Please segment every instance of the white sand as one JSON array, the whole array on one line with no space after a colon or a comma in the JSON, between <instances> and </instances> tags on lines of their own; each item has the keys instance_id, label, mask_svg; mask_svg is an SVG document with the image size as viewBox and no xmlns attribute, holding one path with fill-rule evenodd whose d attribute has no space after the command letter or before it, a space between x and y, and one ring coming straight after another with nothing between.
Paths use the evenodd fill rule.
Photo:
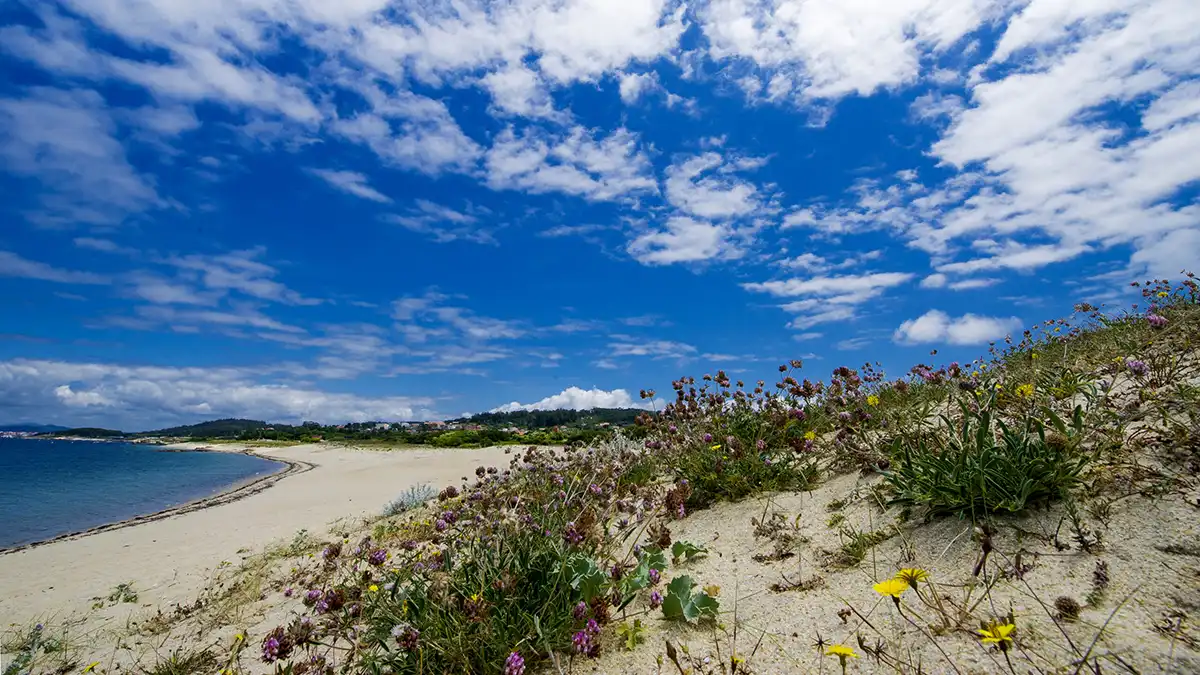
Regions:
<instances>
[{"instance_id":1,"label":"white sand","mask_svg":"<svg viewBox=\"0 0 1200 675\"><path fill-rule=\"evenodd\" d=\"M505 466L508 459L502 447L477 450L434 450L430 449L364 450L324 445L308 445L282 448L256 448L260 456L313 464L313 469L285 477L269 488L235 501L132 526L86 535L0 555L0 627L89 608L93 597L108 595L116 585L132 581L141 605L191 601L211 577L211 571L223 561L236 563L276 539L290 540L301 528L320 535L334 521L375 514L409 486L426 483L438 489L472 474L476 466ZM244 447L221 445L214 450L239 451Z\"/></svg>"}]
</instances>

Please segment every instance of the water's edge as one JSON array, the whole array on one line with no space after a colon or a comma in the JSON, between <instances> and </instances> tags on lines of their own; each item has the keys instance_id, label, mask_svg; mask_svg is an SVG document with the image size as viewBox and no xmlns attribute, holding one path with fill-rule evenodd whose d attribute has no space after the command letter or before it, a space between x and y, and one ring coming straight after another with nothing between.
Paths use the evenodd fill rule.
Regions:
<instances>
[{"instance_id":1,"label":"water's edge","mask_svg":"<svg viewBox=\"0 0 1200 675\"><path fill-rule=\"evenodd\" d=\"M231 454L243 454L283 465L283 468L262 476L253 477L234 484L227 489L215 495L193 500L149 514L129 518L82 530L62 534L46 539L0 549L0 556L35 548L67 540L71 540L164 519L208 508L231 503L266 490L284 478L308 471L316 467L314 463L260 455L250 450L214 450L210 448L154 450L168 452L221 452Z\"/></svg>"}]
</instances>

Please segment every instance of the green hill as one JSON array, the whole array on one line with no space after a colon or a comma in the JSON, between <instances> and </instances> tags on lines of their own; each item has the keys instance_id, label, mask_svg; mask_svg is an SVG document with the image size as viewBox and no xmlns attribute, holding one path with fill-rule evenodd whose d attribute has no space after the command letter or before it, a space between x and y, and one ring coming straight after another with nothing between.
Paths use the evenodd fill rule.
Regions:
<instances>
[{"instance_id":1,"label":"green hill","mask_svg":"<svg viewBox=\"0 0 1200 675\"><path fill-rule=\"evenodd\" d=\"M210 438L234 438L240 436L243 432L264 429L270 426L267 422L255 420L239 419L220 419L196 424L162 429L134 434L141 437L160 436Z\"/></svg>"}]
</instances>

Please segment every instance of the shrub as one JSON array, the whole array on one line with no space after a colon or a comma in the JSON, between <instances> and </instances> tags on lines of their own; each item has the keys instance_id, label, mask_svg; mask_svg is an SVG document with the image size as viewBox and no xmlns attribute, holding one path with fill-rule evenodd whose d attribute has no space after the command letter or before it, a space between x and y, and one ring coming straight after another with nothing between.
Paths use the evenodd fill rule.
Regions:
<instances>
[{"instance_id":1,"label":"shrub","mask_svg":"<svg viewBox=\"0 0 1200 675\"><path fill-rule=\"evenodd\" d=\"M433 488L426 484L420 484L411 486L385 507L384 516L396 516L421 506L437 494Z\"/></svg>"},{"instance_id":2,"label":"shrub","mask_svg":"<svg viewBox=\"0 0 1200 675\"><path fill-rule=\"evenodd\" d=\"M962 418L958 425L942 415L945 429L958 429L958 433L940 442L928 435L894 438L891 447L892 469L884 474L895 494L892 504L925 506L928 516L944 514L969 515L974 518L998 512L1020 513L1030 506L1065 498L1081 481L1080 476L1094 458L1078 448L1078 439L1083 427L1082 407L1076 406L1070 429L1053 411L1047 411L1055 430L1049 437L1044 423L1029 416L1023 428L1013 428L993 418L992 410L973 411L964 403L960 403Z\"/></svg>"}]
</instances>

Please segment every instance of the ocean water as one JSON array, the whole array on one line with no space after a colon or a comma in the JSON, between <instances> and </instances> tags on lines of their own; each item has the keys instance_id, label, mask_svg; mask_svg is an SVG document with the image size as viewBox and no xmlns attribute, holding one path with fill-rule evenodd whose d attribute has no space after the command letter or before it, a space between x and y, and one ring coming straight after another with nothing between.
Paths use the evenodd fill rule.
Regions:
<instances>
[{"instance_id":1,"label":"ocean water","mask_svg":"<svg viewBox=\"0 0 1200 675\"><path fill-rule=\"evenodd\" d=\"M37 440L0 438L0 549L44 540L60 535L155 512L221 492L238 483L284 469L283 463L235 453L157 451L155 446L102 442Z\"/></svg>"}]
</instances>

